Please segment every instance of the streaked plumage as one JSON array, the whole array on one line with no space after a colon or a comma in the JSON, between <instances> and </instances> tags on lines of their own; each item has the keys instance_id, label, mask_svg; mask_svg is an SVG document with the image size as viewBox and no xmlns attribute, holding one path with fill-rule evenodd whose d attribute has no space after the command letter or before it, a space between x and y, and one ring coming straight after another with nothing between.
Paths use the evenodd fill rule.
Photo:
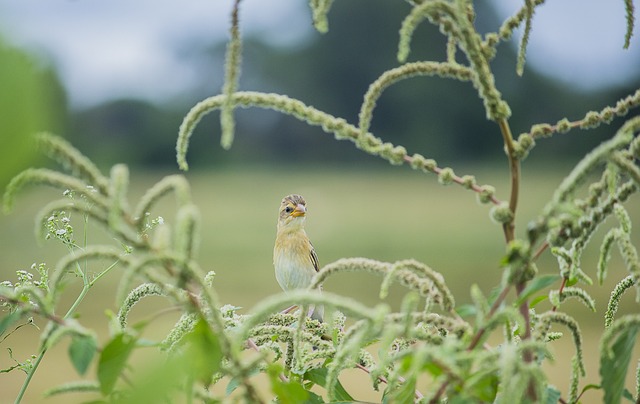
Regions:
<instances>
[{"instance_id":1,"label":"streaked plumage","mask_svg":"<svg viewBox=\"0 0 640 404\"><path fill-rule=\"evenodd\" d=\"M285 292L296 289L305 289L310 285L313 277L319 269L318 259L314 249L304 229L306 214L306 203L303 197L299 195L293 194L285 197L281 202L277 227L277 232L273 256L276 278L280 286ZM314 310L312 318L322 321L322 308L318 307Z\"/></svg>"}]
</instances>

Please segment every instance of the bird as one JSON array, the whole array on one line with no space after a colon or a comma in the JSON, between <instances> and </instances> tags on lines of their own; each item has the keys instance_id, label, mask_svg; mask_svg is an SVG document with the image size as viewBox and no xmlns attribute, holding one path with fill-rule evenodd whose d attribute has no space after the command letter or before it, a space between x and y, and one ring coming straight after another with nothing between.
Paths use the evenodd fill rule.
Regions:
<instances>
[{"instance_id":1,"label":"bird","mask_svg":"<svg viewBox=\"0 0 640 404\"><path fill-rule=\"evenodd\" d=\"M291 194L283 198L280 204L273 258L276 279L281 288L286 292L298 289L305 289L309 287L315 274L319 271L319 262L315 250L304 229L307 211L305 199L301 195ZM323 306L312 308L311 318L323 322Z\"/></svg>"}]
</instances>

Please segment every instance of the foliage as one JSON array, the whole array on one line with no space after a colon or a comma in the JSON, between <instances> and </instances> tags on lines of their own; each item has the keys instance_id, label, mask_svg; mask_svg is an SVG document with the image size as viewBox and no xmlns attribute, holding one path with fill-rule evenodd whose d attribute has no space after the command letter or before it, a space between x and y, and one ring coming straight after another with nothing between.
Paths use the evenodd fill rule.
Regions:
<instances>
[{"instance_id":1,"label":"foliage","mask_svg":"<svg viewBox=\"0 0 640 404\"><path fill-rule=\"evenodd\" d=\"M509 124L511 109L497 87L490 65L499 44L510 39L515 29L525 24L516 69L521 73L535 8L543 1L529 1L495 32L479 35L474 25L474 6L466 0L411 1L413 7L400 27L399 67L387 71L374 81L365 95L357 126L285 95L238 90L241 44L238 2L234 6L223 93L198 103L185 117L176 143L178 165L186 170L190 136L204 114L220 109L223 148L232 147L235 130L234 110L238 107L257 107L278 110L334 135L337 140L351 140L358 149L393 163L436 175L442 185L456 184L473 192L481 203L491 205L490 217L501 225L507 247L500 262L503 276L495 292L487 295L476 284L471 287L472 306L458 308L442 274L415 259L389 263L363 258L344 258L322 267L309 289L271 296L258 304L248 315L218 301L214 272L204 272L194 258L199 238L199 210L192 204L188 182L181 176L167 176L148 190L134 207L128 202L128 167L115 164L108 177L69 143L45 133L36 138L43 151L71 173L31 168L15 177L5 191L4 210L10 210L19 191L29 184L45 184L61 189L65 198L47 204L36 217L38 235L59 240L70 252L53 269L36 265L39 281L28 271L19 272L16 284L5 280L0 286L0 297L9 314L0 321L0 335L24 317L35 314L48 319L38 356L17 366L28 374L16 401L20 401L48 348L70 336L69 359L81 376L96 359L96 381L73 381L48 393L94 392L99 400L118 402L174 400L217 402L234 396L249 402L264 402L276 395L278 402L354 401L348 388L338 378L345 369L356 368L370 375L372 390L382 389L383 402L577 402L585 392L601 388L608 403L635 396L623 388L640 322L638 315L615 316L622 294L634 286L640 300L640 259L631 238L631 220L623 205L640 187L640 117L629 118L612 137L588 153L571 171L520 238L515 229L520 185L520 164L540 138L577 129L589 129L625 115L640 104L640 90L599 111L587 112L582 120L535 125L515 140ZM387 87L415 76L434 76L471 83L483 102L487 119L495 123L502 139L509 164L511 187L508 200L498 199L494 186L478 184L472 175L459 176L451 168L383 140L368 131L377 101ZM604 236L597 276L601 283L607 275L612 246L617 244L629 274L613 290L606 315L600 351L601 385L580 386L586 371L580 325L570 314L559 310L567 299L577 299L593 310L595 302L580 285L593 283L579 262L597 227L612 216L620 224ZM111 320L111 338L100 348L95 333L72 318L78 305L102 276L117 266L125 268L116 297L120 310ZM356 271L382 276L380 298L384 298L392 281L408 289L399 310L393 311L383 302L370 308L350 297L317 290L329 276ZM180 308L182 315L163 341L145 341L140 335L148 323L129 324L129 314L135 305L149 296L162 296ZM565 337L551 328L564 325L575 347L568 393L555 388L539 364L550 360L552 342ZM413 33L424 20L436 25L447 38L446 60L408 62ZM117 245L89 245L76 239L71 212L100 225L117 241ZM175 195L177 214L171 230L161 217L150 219L157 202L169 194ZM158 349L143 377L134 376L132 356L139 348L150 345ZM81 279L84 287L64 316L56 312L73 274ZM331 0L312 0L313 23L320 32L327 32ZM547 250L557 258L559 275L540 275L535 261ZM309 305L325 305L326 323L306 317ZM266 374L270 388L266 395L257 388L255 375ZM628 29L625 46L629 45L633 24L632 4L626 1ZM89 277L88 262L108 263L96 277ZM488 336L499 329L505 337L498 347L488 344ZM538 313L533 306L548 298L552 309ZM211 386L226 382L226 392L217 394ZM510 302L507 298L512 289L517 297Z\"/></svg>"},{"instance_id":2,"label":"foliage","mask_svg":"<svg viewBox=\"0 0 640 404\"><path fill-rule=\"evenodd\" d=\"M0 123L0 130L4 135L0 138L0 148L8 152L3 153L0 163L0 187L4 188L15 173L34 163L36 155L33 146L30 141L30 135L46 128L50 130L58 130L61 125L59 116L65 103L62 94L62 90L57 83L52 71L39 66L38 61L7 45L0 36L0 86L4 89L0 94L0 108L7 113Z\"/></svg>"}]
</instances>

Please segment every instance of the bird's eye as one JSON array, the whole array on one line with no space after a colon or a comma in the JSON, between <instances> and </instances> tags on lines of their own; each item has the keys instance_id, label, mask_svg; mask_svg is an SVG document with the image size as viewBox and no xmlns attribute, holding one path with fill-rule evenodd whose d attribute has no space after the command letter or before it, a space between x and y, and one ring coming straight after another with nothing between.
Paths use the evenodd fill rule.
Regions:
<instances>
[{"instance_id":1,"label":"bird's eye","mask_svg":"<svg viewBox=\"0 0 640 404\"><path fill-rule=\"evenodd\" d=\"M287 213L291 213L293 210L294 209L290 206L288 206L285 208L285 212Z\"/></svg>"}]
</instances>

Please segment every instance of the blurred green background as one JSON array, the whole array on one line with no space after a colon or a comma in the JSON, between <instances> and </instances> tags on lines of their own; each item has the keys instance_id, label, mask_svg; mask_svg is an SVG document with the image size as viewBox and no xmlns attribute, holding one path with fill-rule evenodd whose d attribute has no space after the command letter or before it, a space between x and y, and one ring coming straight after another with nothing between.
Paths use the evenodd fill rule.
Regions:
<instances>
[{"instance_id":1,"label":"blurred green background","mask_svg":"<svg viewBox=\"0 0 640 404\"><path fill-rule=\"evenodd\" d=\"M476 282L487 294L500 280L499 262L505 250L501 228L489 220L488 207L478 204L473 194L456 186L440 187L434 176L390 166L316 129L270 111L239 111L235 146L227 153L218 146L217 114L206 117L194 134L188 157L193 171L186 173L202 215L199 261L203 269L217 272L215 284L222 300L247 310L269 295L279 292L271 262L277 210L283 195L300 192L308 200L307 229L323 265L343 257L360 256L388 261L414 258L443 273L459 304L469 302L469 287ZM196 101L217 91L221 84L222 74L203 76L203 92L190 93L178 100L118 99L84 109L68 108L64 87L47 61L1 44L0 49L0 106L4 112L0 121L0 186L26 166L49 164L36 156L28 135L44 128L64 136L106 170L115 163L126 162L132 169L131 202L164 175L177 172L174 153L177 130L183 116ZM329 33L292 48L274 48L256 35L245 38L242 88L284 93L355 123L366 86L386 69L394 67L398 24L407 11L388 2L356 9L347 2L335 2ZM376 109L372 129L376 135L455 168L457 174L475 174L480 184L496 185L498 198L508 198L508 172L497 127L486 120L480 99L469 85L436 79L420 78L403 82L385 92ZM522 80L515 77L514 49L504 45L493 65L498 75L498 85L513 110L512 128L517 135L535 123L580 118L588 109L599 109L640 87L640 75L623 87L588 92L569 87L528 70ZM585 152L614 133L622 118L601 129L543 139L523 165L521 204L516 227L520 236L562 179ZM12 215L0 216L0 280L15 280L15 271L43 261L52 267L67 250L52 241L39 244L33 236L33 216L41 206L60 195L60 191L39 189L24 193ZM590 382L597 382L597 346L606 301L613 285L627 273L615 252L607 285L587 288L598 300L598 312L594 314L572 301L564 307L583 321ZM79 310L79 321L97 329L103 341L107 334L107 310L115 311L114 292L121 273L115 269L91 292ZM38 402L44 389L78 378L67 361L65 343L48 353L26 397L26 402ZM351 273L330 279L324 289L359 299L370 305L377 304L380 279ZM0 369L13 365L7 347L21 360L37 352L39 329L23 327L0 344ZM424 25L413 46L415 59L442 59L445 47L435 29ZM553 344L558 357L553 375L554 384L566 387L573 348L566 340ZM25 375L16 371L0 377L0 402L12 401ZM216 42L207 46L197 63L220 67L225 43ZM583 270L593 277L598 244L605 229L599 230L583 263ZM135 314L140 319L166 306L159 297L137 306ZM169 328L177 313L162 315L148 334L158 336ZM489 7L478 16L478 24L484 31L499 24ZM174 205L170 197L151 216L163 216L169 226L172 222ZM539 262L541 273L557 273L555 261L546 253ZM89 242L113 242L91 224L87 230ZM396 285L386 302L396 307L405 291ZM637 195L627 205L636 221L640 215ZM631 295L624 298L623 311L638 311ZM79 216L73 218L77 238L84 232ZM352 30L354 18L370 22ZM88 269L96 274L107 264L96 264ZM380 399L374 394L360 393L363 400ZM77 284L69 290L69 305L77 291ZM634 229L633 241L640 236Z\"/></svg>"}]
</instances>

